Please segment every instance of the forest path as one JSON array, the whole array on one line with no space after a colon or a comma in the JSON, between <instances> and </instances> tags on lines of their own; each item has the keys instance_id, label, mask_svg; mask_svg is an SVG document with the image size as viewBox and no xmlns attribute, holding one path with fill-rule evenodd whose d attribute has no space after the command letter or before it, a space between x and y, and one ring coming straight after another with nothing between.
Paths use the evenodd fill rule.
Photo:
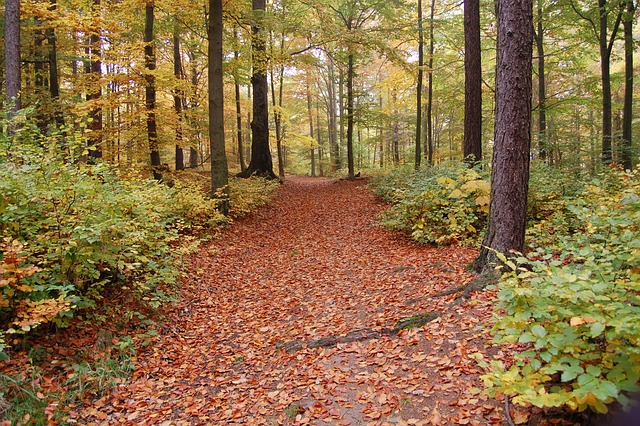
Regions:
<instances>
[{"instance_id":1,"label":"forest path","mask_svg":"<svg viewBox=\"0 0 640 426\"><path fill-rule=\"evenodd\" d=\"M384 206L367 190L366 183L294 177L288 178L269 205L231 225L192 258L182 297L159 336L153 337L147 349L138 354L134 376L114 393L84 408L81 416L98 424L333 424L337 425L392 424L500 424L502 416L496 404L476 395L478 369L467 354L485 350L476 325L489 315L488 307L472 301L444 311L442 316L422 327L389 336L313 349L306 347L290 353L282 349L284 342L307 342L364 328L375 330L392 327L398 320L414 314L442 309L450 302L444 298L430 300L427 296L468 282L472 277L464 271L476 252L458 247L437 248L415 244L374 224Z\"/></svg>"}]
</instances>

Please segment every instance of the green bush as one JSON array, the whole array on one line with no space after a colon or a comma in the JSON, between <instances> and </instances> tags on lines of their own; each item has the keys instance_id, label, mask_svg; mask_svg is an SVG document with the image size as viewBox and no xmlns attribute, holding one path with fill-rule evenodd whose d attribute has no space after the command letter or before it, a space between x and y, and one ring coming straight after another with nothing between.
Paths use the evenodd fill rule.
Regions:
<instances>
[{"instance_id":1,"label":"green bush","mask_svg":"<svg viewBox=\"0 0 640 426\"><path fill-rule=\"evenodd\" d=\"M561 211L541 223L532 232L534 250L528 259L521 257L513 262L504 260L509 270L499 285L498 304L494 329L496 343L524 345L525 350L515 351L513 365L496 361L483 365L489 369L483 378L490 396L498 392L514 396L513 401L544 407L565 405L579 411L589 408L602 414L607 411L607 404L616 400L625 405L629 402L624 393L639 390L640 369L640 169L632 173L615 171L602 176L585 186L583 194L567 203L568 216ZM563 224L558 233L558 224Z\"/></svg>"},{"instance_id":2,"label":"green bush","mask_svg":"<svg viewBox=\"0 0 640 426\"><path fill-rule=\"evenodd\" d=\"M390 229L409 233L415 241L441 244L449 244L453 243L470 244L476 243L486 223L489 206L490 185L486 174L476 169L468 169L463 163L432 168L409 175L396 172L373 181L374 191L385 199L395 203L383 216L382 223Z\"/></svg>"}]
</instances>

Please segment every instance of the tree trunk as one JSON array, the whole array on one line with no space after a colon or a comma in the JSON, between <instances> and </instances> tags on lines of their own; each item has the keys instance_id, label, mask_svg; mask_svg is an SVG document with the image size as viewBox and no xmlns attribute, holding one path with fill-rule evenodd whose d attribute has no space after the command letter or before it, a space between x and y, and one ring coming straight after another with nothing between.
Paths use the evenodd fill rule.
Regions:
<instances>
[{"instance_id":1,"label":"tree trunk","mask_svg":"<svg viewBox=\"0 0 640 426\"><path fill-rule=\"evenodd\" d=\"M546 90L545 64L544 35L542 5L542 0L538 0L537 9L537 31L534 32L534 36L537 50L538 78L538 154L540 159L546 162L548 157L547 152L547 145Z\"/></svg>"},{"instance_id":2,"label":"tree trunk","mask_svg":"<svg viewBox=\"0 0 640 426\"><path fill-rule=\"evenodd\" d=\"M348 57L347 88L347 154L348 176L350 180L355 180L353 145L354 121L354 93L353 89L354 67L354 57L351 52Z\"/></svg>"},{"instance_id":3,"label":"tree trunk","mask_svg":"<svg viewBox=\"0 0 640 426\"><path fill-rule=\"evenodd\" d=\"M160 172L161 163L158 142L157 127L155 111L156 105L156 96L155 77L152 72L156 69L156 61L154 45L154 0L147 0L145 10L145 28L144 39L145 65L148 72L145 74L146 84L145 93L147 116L146 121L151 164L154 179L161 180L162 176Z\"/></svg>"},{"instance_id":4,"label":"tree trunk","mask_svg":"<svg viewBox=\"0 0 640 426\"><path fill-rule=\"evenodd\" d=\"M529 170L532 76L532 43L533 39L532 0L522 0L518 2L507 0L499 0L496 90L496 119L492 168L490 211L488 225L480 253L474 264L476 271L492 272L496 258L493 250L509 256L511 251L523 251L526 222Z\"/></svg>"},{"instance_id":5,"label":"tree trunk","mask_svg":"<svg viewBox=\"0 0 640 426\"><path fill-rule=\"evenodd\" d=\"M21 107L21 99L20 95L21 89L21 64L20 27L20 0L5 0L5 38L4 42L5 46L6 98L11 112L10 119Z\"/></svg>"},{"instance_id":6,"label":"tree trunk","mask_svg":"<svg viewBox=\"0 0 640 426\"><path fill-rule=\"evenodd\" d=\"M416 125L415 148L415 158L414 167L416 171L420 168L422 152L421 153L422 139L422 96L424 56L424 40L423 27L422 0L418 0L418 79L416 89Z\"/></svg>"},{"instance_id":7,"label":"tree trunk","mask_svg":"<svg viewBox=\"0 0 640 426\"><path fill-rule=\"evenodd\" d=\"M236 27L234 30L234 52L234 62L235 66L233 71L234 81L235 102L236 112L237 138L239 159L241 172L244 172L247 168L244 154L243 137L243 133L242 129L243 127L241 109L240 82L238 71L239 53L237 49L238 41L238 32Z\"/></svg>"},{"instance_id":8,"label":"tree trunk","mask_svg":"<svg viewBox=\"0 0 640 426\"><path fill-rule=\"evenodd\" d=\"M253 88L253 120L251 124L252 133L251 160L248 168L237 176L247 178L254 174L265 177L274 179L278 178L273 171L273 165L269 142L268 90L267 73L266 37L264 32L262 20L266 6L266 0L252 0L253 10L257 17L256 21L252 24L252 46L253 74L251 79Z\"/></svg>"},{"instance_id":9,"label":"tree trunk","mask_svg":"<svg viewBox=\"0 0 640 426\"><path fill-rule=\"evenodd\" d=\"M431 0L430 19L430 32L428 70L428 94L427 117L427 160L429 165L433 165L433 140L432 117L433 91L433 67L434 45L434 20L435 0Z\"/></svg>"},{"instance_id":10,"label":"tree trunk","mask_svg":"<svg viewBox=\"0 0 640 426\"><path fill-rule=\"evenodd\" d=\"M479 0L464 0L465 62L465 99L464 122L463 155L465 160L471 166L482 160L482 79L480 33L480 15Z\"/></svg>"},{"instance_id":11,"label":"tree trunk","mask_svg":"<svg viewBox=\"0 0 640 426\"><path fill-rule=\"evenodd\" d=\"M335 76L333 60L328 54L328 59L327 100L328 128L329 126L329 151L331 163L331 171L334 172L341 168L338 137L336 96L335 89Z\"/></svg>"},{"instance_id":12,"label":"tree trunk","mask_svg":"<svg viewBox=\"0 0 640 426\"><path fill-rule=\"evenodd\" d=\"M49 45L48 55L49 71L49 85L50 93L54 107L55 112L54 112L56 124L61 127L64 123L64 118L59 103L60 88L59 81L57 57L57 47L55 31L53 25L49 25L45 32L46 37ZM56 0L50 0L50 4L49 9L51 12L55 12L57 5Z\"/></svg>"},{"instance_id":13,"label":"tree trunk","mask_svg":"<svg viewBox=\"0 0 640 426\"><path fill-rule=\"evenodd\" d=\"M606 165L612 163L612 104L611 89L610 62L611 52L621 18L619 13L610 38L608 38L608 17L609 13L606 0L598 0L600 29L599 32L599 43L601 70L601 76L603 97L602 102L602 127L603 131L602 138L602 153L601 157L602 163Z\"/></svg>"},{"instance_id":14,"label":"tree trunk","mask_svg":"<svg viewBox=\"0 0 640 426\"><path fill-rule=\"evenodd\" d=\"M282 126L282 101L283 91L284 69L283 63L279 68L278 76L279 84L278 96L276 96L275 83L276 77L273 65L271 68L271 84L272 104L274 112L274 119L276 138L276 147L278 163L278 174L280 178L284 178L285 174L284 167L284 154L282 144L283 135ZM280 50L279 54L282 55L284 52L285 34L281 34ZM271 32L271 58L275 57L273 50L273 38Z\"/></svg>"},{"instance_id":15,"label":"tree trunk","mask_svg":"<svg viewBox=\"0 0 640 426\"><path fill-rule=\"evenodd\" d=\"M101 50L101 43L100 34L101 30L100 13L101 4L99 0L93 0L92 7L92 31L88 38L88 44L86 51L89 60L85 67L85 73L89 75L89 88L86 97L86 101L93 103L89 115L91 121L88 126L91 131L89 139L89 156L94 160L102 157L102 130L103 126L102 113L102 109L99 104L102 94L100 81L102 74L102 62L100 58Z\"/></svg>"},{"instance_id":16,"label":"tree trunk","mask_svg":"<svg viewBox=\"0 0 640 426\"><path fill-rule=\"evenodd\" d=\"M228 168L225 148L224 127L224 101L223 78L223 11L222 0L209 0L209 7L210 13L208 29L209 42L208 47L208 74L209 94L208 98L209 110L209 132L211 157L211 174L212 190L211 197L220 199L219 209L222 214L227 215L229 210Z\"/></svg>"},{"instance_id":17,"label":"tree trunk","mask_svg":"<svg viewBox=\"0 0 640 426\"><path fill-rule=\"evenodd\" d=\"M311 139L314 139L313 112L312 114L312 99L310 86L309 81L310 76L307 70L306 83L307 107L308 111L309 127L309 135ZM314 177L316 176L316 167L315 150L313 146L310 148L311 170L311 176Z\"/></svg>"},{"instance_id":18,"label":"tree trunk","mask_svg":"<svg viewBox=\"0 0 640 426\"><path fill-rule=\"evenodd\" d=\"M625 47L625 86L624 95L622 145L622 159L621 163L626 170L633 170L632 155L632 128L633 92L633 84L634 80L633 75L634 71L633 64L634 45L633 34L633 19L635 11L634 0L626 0L626 11L623 22Z\"/></svg>"},{"instance_id":19,"label":"tree trunk","mask_svg":"<svg viewBox=\"0 0 640 426\"><path fill-rule=\"evenodd\" d=\"M176 129L175 163L175 170L184 170L184 153L182 147L182 124L183 102L180 90L176 89L174 93L174 106L177 118ZM183 80L184 76L182 70L182 60L180 50L180 40L178 32L178 25L176 21L175 25L173 38L174 74L177 80Z\"/></svg>"}]
</instances>

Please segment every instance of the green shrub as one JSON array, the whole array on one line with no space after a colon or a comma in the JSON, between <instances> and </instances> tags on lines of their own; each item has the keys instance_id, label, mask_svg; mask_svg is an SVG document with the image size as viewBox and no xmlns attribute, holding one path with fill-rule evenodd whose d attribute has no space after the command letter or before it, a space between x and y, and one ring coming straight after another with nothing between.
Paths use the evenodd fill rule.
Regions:
<instances>
[{"instance_id":1,"label":"green shrub","mask_svg":"<svg viewBox=\"0 0 640 426\"><path fill-rule=\"evenodd\" d=\"M409 233L415 241L442 244L449 244L453 243L470 244L476 243L486 223L489 206L490 185L485 173L475 169L468 169L462 164L429 169L424 172L419 172L409 177L396 173L373 183L376 192L386 199L396 203L383 215L382 223L390 229Z\"/></svg>"},{"instance_id":2,"label":"green shrub","mask_svg":"<svg viewBox=\"0 0 640 426\"><path fill-rule=\"evenodd\" d=\"M640 169L632 173L612 172L585 186L584 193L567 204L568 217L561 211L543 222L533 231L533 235L547 235L532 243L535 249L528 258L515 259L519 266L504 259L510 269L499 285L498 304L494 329L496 343L524 345L525 350L515 351L513 364L509 366L497 361L483 365L489 369L483 378L490 396L498 392L514 396L515 403L529 403L542 407L565 405L579 411L589 408L602 413L607 411L607 404L616 400L625 405L629 402L624 392L637 392L640 375ZM548 232L560 222L565 223L561 232Z\"/></svg>"}]
</instances>

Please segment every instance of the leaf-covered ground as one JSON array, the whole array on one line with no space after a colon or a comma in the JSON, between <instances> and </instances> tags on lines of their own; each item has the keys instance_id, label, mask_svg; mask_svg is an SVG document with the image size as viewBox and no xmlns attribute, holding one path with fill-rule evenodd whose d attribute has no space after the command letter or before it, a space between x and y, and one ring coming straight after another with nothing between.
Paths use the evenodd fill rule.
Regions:
<instances>
[{"instance_id":1,"label":"leaf-covered ground","mask_svg":"<svg viewBox=\"0 0 640 426\"><path fill-rule=\"evenodd\" d=\"M270 205L234 223L190 260L189 275L184 281L181 299L146 347L137 351L134 374L106 396L66 407L70 421L85 424L222 424L331 424L338 425L505 424L503 403L479 395L479 372L472 354L489 351L486 333L477 328L491 316L486 293L474 294L471 300L450 308L451 298L429 296L470 282L472 276L465 271L476 251L453 246L441 248L419 245L376 226L376 218L385 206L366 189L366 183L290 177ZM429 312L441 312L441 316L419 328L390 333L399 319Z\"/></svg>"}]
</instances>

